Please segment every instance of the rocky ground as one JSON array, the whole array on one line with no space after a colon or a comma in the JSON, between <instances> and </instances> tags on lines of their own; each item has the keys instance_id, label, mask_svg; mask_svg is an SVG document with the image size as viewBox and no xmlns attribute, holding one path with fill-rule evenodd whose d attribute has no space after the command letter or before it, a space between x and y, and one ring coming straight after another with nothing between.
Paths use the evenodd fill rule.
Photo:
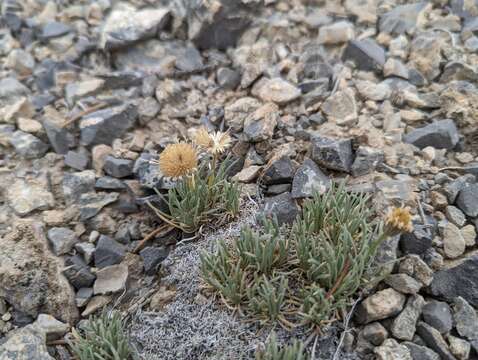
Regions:
<instances>
[{"instance_id":1,"label":"rocky ground","mask_svg":"<svg viewBox=\"0 0 478 360\"><path fill-rule=\"evenodd\" d=\"M119 308L128 316L133 341L144 359L200 359L249 357L265 336L200 295L197 274L198 249L213 248L216 236L230 236L256 212L274 213L282 223L290 223L298 213L301 200L309 196L314 188L328 186L330 179L346 179L351 190L370 193L379 214L391 205L408 205L414 213L415 232L388 240L378 257L392 273L359 306L338 352L341 323L324 334L317 359L442 360L478 359L478 259L476 233L478 222L478 55L478 2L470 0L435 0L418 2L401 0L133 0L121 3L114 1L4 0L1 5L0 57L0 359L70 359L62 339L71 327L103 308ZM145 203L164 205L153 189L166 189L172 185L152 162L167 144L186 137L203 124L212 130L229 129L234 139L235 179L243 184L245 214L229 228L199 238L197 244L186 241L192 234L161 233L139 248L138 243L161 224Z\"/></svg>"}]
</instances>

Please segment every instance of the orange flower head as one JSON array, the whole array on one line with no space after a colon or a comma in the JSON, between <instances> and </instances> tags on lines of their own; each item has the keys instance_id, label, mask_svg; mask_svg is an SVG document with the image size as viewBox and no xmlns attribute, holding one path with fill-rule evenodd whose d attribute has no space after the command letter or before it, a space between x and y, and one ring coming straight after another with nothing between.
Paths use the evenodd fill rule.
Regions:
<instances>
[{"instance_id":1,"label":"orange flower head","mask_svg":"<svg viewBox=\"0 0 478 360\"><path fill-rule=\"evenodd\" d=\"M160 155L159 162L159 166L163 174L168 177L177 178L190 174L196 170L198 162L197 154L195 148L191 145L187 143L178 143L174 144L168 145Z\"/></svg>"}]
</instances>

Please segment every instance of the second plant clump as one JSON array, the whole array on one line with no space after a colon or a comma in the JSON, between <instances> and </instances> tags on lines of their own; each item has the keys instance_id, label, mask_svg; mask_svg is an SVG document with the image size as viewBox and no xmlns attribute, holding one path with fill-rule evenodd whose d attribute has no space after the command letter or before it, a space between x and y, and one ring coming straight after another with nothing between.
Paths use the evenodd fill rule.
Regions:
<instances>
[{"instance_id":1,"label":"second plant clump","mask_svg":"<svg viewBox=\"0 0 478 360\"><path fill-rule=\"evenodd\" d=\"M163 211L157 207L153 207L158 216L166 223L187 233L195 233L204 223L219 224L237 215L239 211L239 198L240 192L237 184L229 180L228 174L232 163L228 157L220 161L223 154L231 145L231 139L228 133L220 132L210 133L203 127L196 134L191 144L185 142L168 145L161 154L158 162L161 172L167 177L177 180L176 186L168 191L166 201L168 209Z\"/></svg>"},{"instance_id":2,"label":"second plant clump","mask_svg":"<svg viewBox=\"0 0 478 360\"><path fill-rule=\"evenodd\" d=\"M201 269L204 280L215 290L226 304L244 314L263 323L277 322L289 330L299 326L319 327L335 319L352 304L357 293L376 278L376 268L371 267L379 245L388 237L412 229L410 212L405 208L397 208L390 213L384 223L373 213L368 196L346 192L344 184L332 186L325 194L317 193L304 204L301 217L297 218L291 229L281 229L274 220L264 219L260 230L244 228L239 238L231 244L219 243L215 254L203 252L201 259Z\"/></svg>"}]
</instances>

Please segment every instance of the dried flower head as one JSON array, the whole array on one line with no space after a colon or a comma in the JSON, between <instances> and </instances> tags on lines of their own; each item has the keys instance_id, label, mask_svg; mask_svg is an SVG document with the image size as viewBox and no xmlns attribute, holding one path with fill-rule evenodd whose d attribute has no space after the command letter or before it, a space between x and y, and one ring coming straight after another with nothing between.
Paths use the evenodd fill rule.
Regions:
<instances>
[{"instance_id":1,"label":"dried flower head","mask_svg":"<svg viewBox=\"0 0 478 360\"><path fill-rule=\"evenodd\" d=\"M215 155L222 153L231 145L231 139L230 135L226 132L220 132L208 133L206 128L202 127L196 134L194 138L194 142L202 148Z\"/></svg>"},{"instance_id":2,"label":"dried flower head","mask_svg":"<svg viewBox=\"0 0 478 360\"><path fill-rule=\"evenodd\" d=\"M412 217L409 207L396 207L389 210L385 220L385 232L392 236L397 235L404 232L408 232L408 233L413 231Z\"/></svg>"},{"instance_id":3,"label":"dried flower head","mask_svg":"<svg viewBox=\"0 0 478 360\"><path fill-rule=\"evenodd\" d=\"M160 155L159 164L161 170L165 176L175 178L184 176L189 174L196 169L198 162L196 150L193 146L187 143L180 143L168 145Z\"/></svg>"}]
</instances>

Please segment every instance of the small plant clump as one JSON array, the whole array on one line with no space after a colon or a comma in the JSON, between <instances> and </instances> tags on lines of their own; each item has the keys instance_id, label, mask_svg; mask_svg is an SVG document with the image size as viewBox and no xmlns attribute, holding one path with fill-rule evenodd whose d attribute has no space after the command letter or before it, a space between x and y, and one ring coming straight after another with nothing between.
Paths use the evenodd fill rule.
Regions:
<instances>
[{"instance_id":1,"label":"small plant clump","mask_svg":"<svg viewBox=\"0 0 478 360\"><path fill-rule=\"evenodd\" d=\"M265 349L261 350L257 350L255 356L255 360L308 360L312 358L305 352L303 343L299 341L295 340L292 345L287 345L281 348L278 343L275 333L272 333L269 338L267 343Z\"/></svg>"},{"instance_id":2,"label":"small plant clump","mask_svg":"<svg viewBox=\"0 0 478 360\"><path fill-rule=\"evenodd\" d=\"M344 184L334 185L324 194L316 193L312 198L304 203L301 217L296 220L291 229L280 229L275 220L263 219L261 230L243 228L239 237L231 245L220 241L215 254L203 252L201 258L201 272L206 283L212 287L227 305L262 323L277 322L289 330L299 326L320 326L337 318L351 305L357 292L374 279L377 273L371 266L378 247L383 240L389 236L412 229L410 211L404 207L394 210L388 215L384 226L371 209L369 197L363 194L350 193L345 190Z\"/></svg>"},{"instance_id":3,"label":"small plant clump","mask_svg":"<svg viewBox=\"0 0 478 360\"><path fill-rule=\"evenodd\" d=\"M133 352L126 334L121 316L117 311L110 314L104 313L96 318L92 318L88 320L85 327L80 333L74 329L73 334L74 338L70 343L73 352L79 360L129 360L133 359Z\"/></svg>"},{"instance_id":4,"label":"small plant clump","mask_svg":"<svg viewBox=\"0 0 478 360\"><path fill-rule=\"evenodd\" d=\"M220 161L221 156L231 144L231 139L228 133L218 132L210 134L203 127L197 133L192 144L186 143L180 143L167 146L160 156L158 164L164 175L178 180L176 186L168 191L166 200L168 207L168 213L150 205L156 213L163 221L172 226L180 229L187 233L194 233L205 223L219 224L237 215L239 211L239 198L240 192L237 184L229 180L228 173L232 164L228 157Z\"/></svg>"}]
</instances>

